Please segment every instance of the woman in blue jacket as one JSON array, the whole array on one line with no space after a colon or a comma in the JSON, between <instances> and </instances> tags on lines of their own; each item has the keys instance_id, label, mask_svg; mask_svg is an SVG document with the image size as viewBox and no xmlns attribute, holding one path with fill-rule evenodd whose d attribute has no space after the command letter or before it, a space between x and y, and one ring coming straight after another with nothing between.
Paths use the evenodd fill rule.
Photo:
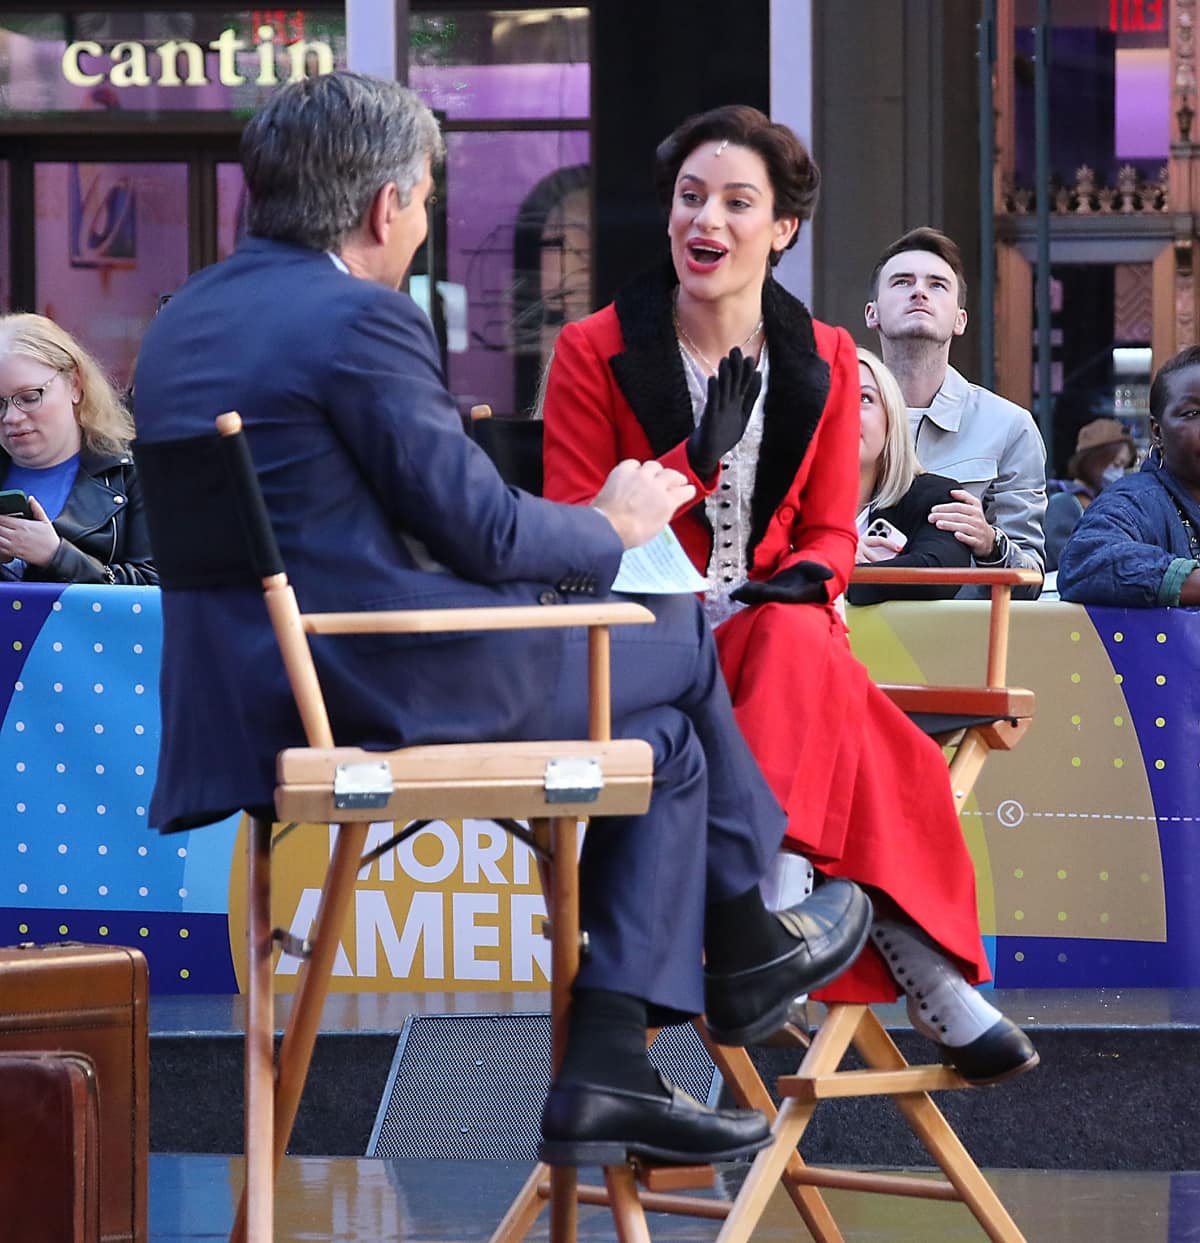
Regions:
<instances>
[{"instance_id":1,"label":"woman in blue jacket","mask_svg":"<svg viewBox=\"0 0 1200 1243\"><path fill-rule=\"evenodd\" d=\"M1200 605L1200 346L1181 351L1159 369L1150 391L1151 451L1140 472L1112 484L1089 506L1062 552L1057 576L1061 599L1087 604L1132 607Z\"/></svg>"}]
</instances>

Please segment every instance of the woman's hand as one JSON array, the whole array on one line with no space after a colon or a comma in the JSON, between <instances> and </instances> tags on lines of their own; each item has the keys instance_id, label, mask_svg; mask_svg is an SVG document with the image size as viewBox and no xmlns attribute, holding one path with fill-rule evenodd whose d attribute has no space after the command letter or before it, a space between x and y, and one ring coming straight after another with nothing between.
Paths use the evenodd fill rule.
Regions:
<instances>
[{"instance_id":1,"label":"woman's hand","mask_svg":"<svg viewBox=\"0 0 1200 1243\"><path fill-rule=\"evenodd\" d=\"M30 495L29 503L33 518L29 519L10 516L0 516L0 562L18 558L28 564L41 567L48 565L58 550L61 539L39 502Z\"/></svg>"},{"instance_id":2,"label":"woman's hand","mask_svg":"<svg viewBox=\"0 0 1200 1243\"><path fill-rule=\"evenodd\" d=\"M1200 569L1192 571L1184 581L1181 588L1179 602L1181 606L1193 606L1200 605Z\"/></svg>"},{"instance_id":3,"label":"woman's hand","mask_svg":"<svg viewBox=\"0 0 1200 1243\"><path fill-rule=\"evenodd\" d=\"M736 446L744 433L762 385L762 379L753 357L744 357L736 346L718 365L717 374L708 379L706 404L695 431L687 441L686 450L689 464L699 479L707 480L714 474L723 456Z\"/></svg>"},{"instance_id":4,"label":"woman's hand","mask_svg":"<svg viewBox=\"0 0 1200 1243\"><path fill-rule=\"evenodd\" d=\"M874 564L891 560L901 552L904 545L886 537L874 535L868 535L859 538L855 560L856 564Z\"/></svg>"},{"instance_id":5,"label":"woman's hand","mask_svg":"<svg viewBox=\"0 0 1200 1243\"><path fill-rule=\"evenodd\" d=\"M771 603L828 603L829 597L825 583L833 577L833 570L816 562L800 561L764 581L748 580L730 593L732 600L748 605Z\"/></svg>"}]
</instances>

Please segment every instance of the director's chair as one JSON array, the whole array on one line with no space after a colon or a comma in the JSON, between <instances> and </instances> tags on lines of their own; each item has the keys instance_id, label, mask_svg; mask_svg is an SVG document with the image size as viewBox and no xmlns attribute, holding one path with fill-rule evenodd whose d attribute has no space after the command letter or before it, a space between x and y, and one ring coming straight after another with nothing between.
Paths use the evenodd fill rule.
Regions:
<instances>
[{"instance_id":1,"label":"director's chair","mask_svg":"<svg viewBox=\"0 0 1200 1243\"><path fill-rule=\"evenodd\" d=\"M260 586L308 744L279 753L274 809L248 809L247 949L248 965L245 1059L245 1185L231 1237L234 1243L272 1243L274 1180L296 1115L339 942L360 867L437 819L493 818L537 854L551 929L551 1033L554 1066L564 1051L572 981L579 963L577 826L580 817L644 813L650 802L653 757L646 741L611 739L609 626L653 622L651 611L631 603L302 614L283 567L237 413L219 416L216 434L156 444L137 443L136 456L163 590ZM397 634L537 628L585 625L589 633L589 726L588 739L416 746L385 752L336 746L309 644L309 635ZM274 824L337 824L338 830L317 913L307 941L271 927L271 849ZM273 954L277 946L305 961L277 1060L274 1055ZM558 1169L549 1180L554 1243L568 1243L575 1237L575 1171ZM613 1211L622 1232L645 1220L625 1169L609 1172ZM406 826L389 842L364 856L368 824L384 819Z\"/></svg>"},{"instance_id":2,"label":"director's chair","mask_svg":"<svg viewBox=\"0 0 1200 1243\"><path fill-rule=\"evenodd\" d=\"M909 1065L868 1004L830 1003L795 1073L777 1081L778 1110L746 1050L715 1045L699 1020L696 1027L732 1096L741 1107L761 1109L772 1121L773 1143L756 1157L735 1200L679 1194L684 1190L713 1185L712 1168L632 1170L641 1185L639 1200L646 1210L723 1220L717 1243L744 1243L751 1239L776 1185L782 1185L817 1243L845 1243L821 1189L831 1188L965 1203L992 1243L1025 1243L1024 1237L932 1098L931 1092L973 1087L947 1065ZM974 584L991 587L986 670L982 686L882 685L881 689L949 752L949 771L956 807L961 811L990 751L1013 748L1032 723L1033 692L1006 686L1009 610L1012 587L1037 584L1041 577L1030 571L1003 569L952 570L865 566L856 568L851 581L897 585ZM820 1100L865 1096L890 1097L945 1178L914 1175L809 1166L797 1149ZM491 1243L516 1243L526 1235L551 1187L545 1167L532 1176ZM610 1204L611 1177L604 1186L580 1185L580 1203ZM852 1044L866 1066L859 1071L838 1069ZM620 1234L621 1243L644 1243L649 1233Z\"/></svg>"}]
</instances>

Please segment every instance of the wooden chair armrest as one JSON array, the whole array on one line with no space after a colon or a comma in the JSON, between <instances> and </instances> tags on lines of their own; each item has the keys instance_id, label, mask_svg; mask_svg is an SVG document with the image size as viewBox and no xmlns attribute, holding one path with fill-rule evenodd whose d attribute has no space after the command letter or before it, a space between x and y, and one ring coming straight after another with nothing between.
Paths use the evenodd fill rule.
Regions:
<instances>
[{"instance_id":1,"label":"wooden chair armrest","mask_svg":"<svg viewBox=\"0 0 1200 1243\"><path fill-rule=\"evenodd\" d=\"M879 584L903 584L926 585L949 584L1000 586L1036 585L1042 582L1042 576L1037 572L1029 569L969 567L895 567L884 564L855 566L851 575L850 583Z\"/></svg>"},{"instance_id":2,"label":"wooden chair armrest","mask_svg":"<svg viewBox=\"0 0 1200 1243\"><path fill-rule=\"evenodd\" d=\"M880 688L899 709L907 713L928 713L969 717L992 717L996 719L1014 719L1032 717L1035 704L1035 696L1031 690L1011 687L988 687L968 686L881 684Z\"/></svg>"},{"instance_id":3,"label":"wooden chair armrest","mask_svg":"<svg viewBox=\"0 0 1200 1243\"><path fill-rule=\"evenodd\" d=\"M1036 571L1003 567L994 568L898 567L885 565L855 566L851 576L851 583L878 584L941 584L986 585L991 587L986 682L991 688L1003 685L1007 672L1008 634L1011 588L1023 585L1036 586L1042 582L1042 576Z\"/></svg>"},{"instance_id":4,"label":"wooden chair armrest","mask_svg":"<svg viewBox=\"0 0 1200 1243\"><path fill-rule=\"evenodd\" d=\"M648 743L640 739L607 740L580 739L501 743L441 744L380 752L348 747L286 749L277 756L276 814L283 820L309 823L446 818L524 818L642 814L649 806L653 781L653 754ZM394 787L383 806L340 807L335 805L334 786L337 767L354 764L388 765ZM597 761L602 774L603 787L591 795L548 802L545 784L548 761L580 757Z\"/></svg>"},{"instance_id":5,"label":"wooden chair armrest","mask_svg":"<svg viewBox=\"0 0 1200 1243\"><path fill-rule=\"evenodd\" d=\"M630 602L546 606L540 605L410 610L302 614L303 629L310 634L416 633L602 626L651 623L656 619L649 608Z\"/></svg>"}]
</instances>

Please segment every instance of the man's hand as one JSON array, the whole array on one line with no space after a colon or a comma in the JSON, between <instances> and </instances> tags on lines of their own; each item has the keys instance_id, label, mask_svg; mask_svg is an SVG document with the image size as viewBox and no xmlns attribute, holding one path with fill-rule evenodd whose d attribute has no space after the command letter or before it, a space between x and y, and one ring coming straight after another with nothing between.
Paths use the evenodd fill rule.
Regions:
<instances>
[{"instance_id":1,"label":"man's hand","mask_svg":"<svg viewBox=\"0 0 1200 1243\"><path fill-rule=\"evenodd\" d=\"M687 442L686 449L689 464L699 479L708 480L716 470L723 456L738 444L743 435L762 385L762 379L753 357L744 356L736 346L718 365L717 375L708 378L706 404L697 427Z\"/></svg>"},{"instance_id":2,"label":"man's hand","mask_svg":"<svg viewBox=\"0 0 1200 1243\"><path fill-rule=\"evenodd\" d=\"M664 467L656 461L639 462L629 459L618 463L591 504L608 517L626 549L647 543L661 532L678 510L695 498L695 489L681 473Z\"/></svg>"},{"instance_id":3,"label":"man's hand","mask_svg":"<svg viewBox=\"0 0 1200 1243\"><path fill-rule=\"evenodd\" d=\"M770 603L828 603L829 597L824 583L833 577L832 570L818 563L801 561L781 571L766 581L747 581L730 593L732 599L747 605Z\"/></svg>"},{"instance_id":4,"label":"man's hand","mask_svg":"<svg viewBox=\"0 0 1200 1243\"><path fill-rule=\"evenodd\" d=\"M33 519L5 516L0 516L0 562L18 558L32 566L46 566L58 550L61 540L39 502L31 495L29 502Z\"/></svg>"},{"instance_id":5,"label":"man's hand","mask_svg":"<svg viewBox=\"0 0 1200 1243\"><path fill-rule=\"evenodd\" d=\"M940 530L952 531L957 539L968 546L977 560L987 560L995 553L996 533L985 517L981 501L968 491L956 488L949 493L956 500L931 507L928 520Z\"/></svg>"}]
</instances>

